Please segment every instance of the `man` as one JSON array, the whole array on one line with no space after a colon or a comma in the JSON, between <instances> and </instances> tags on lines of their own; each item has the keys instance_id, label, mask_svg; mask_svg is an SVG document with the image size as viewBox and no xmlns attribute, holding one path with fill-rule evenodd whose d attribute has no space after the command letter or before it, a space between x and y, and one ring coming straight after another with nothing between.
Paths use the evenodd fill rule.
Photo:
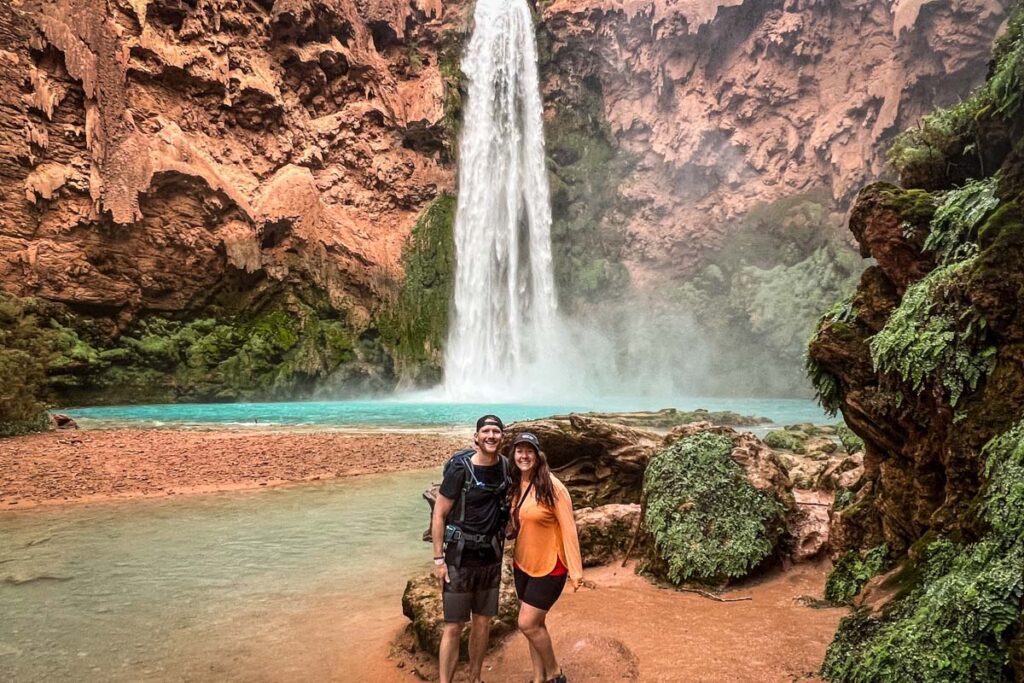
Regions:
<instances>
[{"instance_id":1,"label":"man","mask_svg":"<svg viewBox=\"0 0 1024 683\"><path fill-rule=\"evenodd\" d=\"M457 453L447 465L434 508L431 526L434 554L434 573L441 585L445 624L439 652L440 682L452 682L457 663L461 633L465 623L471 619L469 646L471 681L480 683L483 659L488 643L491 618L497 614L501 577L504 530L508 515L509 463L497 453L505 425L496 415L486 415L477 420L473 451Z\"/></svg>"}]
</instances>

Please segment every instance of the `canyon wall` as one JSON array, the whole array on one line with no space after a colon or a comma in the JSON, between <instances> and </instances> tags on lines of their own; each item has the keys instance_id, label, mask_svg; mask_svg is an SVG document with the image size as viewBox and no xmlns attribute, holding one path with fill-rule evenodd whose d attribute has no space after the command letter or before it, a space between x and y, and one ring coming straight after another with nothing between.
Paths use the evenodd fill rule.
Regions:
<instances>
[{"instance_id":1,"label":"canyon wall","mask_svg":"<svg viewBox=\"0 0 1024 683\"><path fill-rule=\"evenodd\" d=\"M678 386L687 390L790 393L800 391L799 367L805 342L823 308L852 289L863 265L842 225L852 196L864 181L889 175L884 152L896 132L916 123L924 112L967 96L984 78L993 39L1006 17L1005 3L996 1L823 3L797 0L770 2L702 2L559 0L543 5L542 39L553 190L556 268L564 304L584 312L627 291L622 282L631 281L630 298L640 297L661 323L646 333L702 352L666 356L664 367L699 366ZM627 326L635 336L640 323Z\"/></svg>"},{"instance_id":2,"label":"canyon wall","mask_svg":"<svg viewBox=\"0 0 1024 683\"><path fill-rule=\"evenodd\" d=\"M0 284L15 319L39 323L53 401L230 399L380 391L439 378L454 259L450 236L460 102L459 55L470 23L471 3L433 0L13 0L0 8ZM567 310L605 321L619 318L607 305L647 298L652 312L683 313L703 343L740 336L751 340L718 367L780 362L785 380L753 388L790 390L806 329L823 301L841 294L862 266L836 228L855 186L884 172L884 142L933 106L954 101L980 81L1004 8L997 0L824 3L676 3L560 0L537 5L554 218L553 239L560 296Z\"/></svg>"},{"instance_id":3,"label":"canyon wall","mask_svg":"<svg viewBox=\"0 0 1024 683\"><path fill-rule=\"evenodd\" d=\"M46 310L66 337L56 342L63 395L93 388L156 397L238 397L254 382L257 393L287 394L332 377L366 390L391 388L395 382L378 323L402 293L404 247L422 211L454 185L451 150L452 113L439 60L449 36L440 1L201 0L15 0L0 7L0 252L0 283L9 294L59 305ZM152 369L135 378L110 376L120 365ZM235 363L238 382L217 376L227 362ZM188 376L165 377L181 365L197 371ZM457 60L457 37L448 57ZM270 366L291 365L286 374Z\"/></svg>"},{"instance_id":4,"label":"canyon wall","mask_svg":"<svg viewBox=\"0 0 1024 683\"><path fill-rule=\"evenodd\" d=\"M859 192L848 223L863 255L874 258L854 293L825 314L809 347L808 367L823 405L841 415L865 443L864 477L836 500L831 538L843 566L858 568L852 590L858 610L842 622L823 669L829 680L1021 681L1024 673L1024 294L1024 24L1024 11L1019 4L1005 36L999 41L987 83L973 98L928 116L923 125L898 137L890 155L902 186L876 182Z\"/></svg>"}]
</instances>

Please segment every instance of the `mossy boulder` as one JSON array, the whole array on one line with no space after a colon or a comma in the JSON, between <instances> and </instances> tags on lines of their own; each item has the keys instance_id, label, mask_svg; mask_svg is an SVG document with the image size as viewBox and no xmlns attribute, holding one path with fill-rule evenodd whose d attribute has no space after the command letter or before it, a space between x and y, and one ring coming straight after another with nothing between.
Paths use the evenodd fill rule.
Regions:
<instances>
[{"instance_id":1,"label":"mossy boulder","mask_svg":"<svg viewBox=\"0 0 1024 683\"><path fill-rule=\"evenodd\" d=\"M745 576L779 554L786 531L786 513L794 506L785 486L788 480L769 449L742 448L729 434L707 429L686 434L652 456L644 478L644 525L652 537L654 557L647 568L659 577L677 585L689 581L715 584Z\"/></svg>"}]
</instances>

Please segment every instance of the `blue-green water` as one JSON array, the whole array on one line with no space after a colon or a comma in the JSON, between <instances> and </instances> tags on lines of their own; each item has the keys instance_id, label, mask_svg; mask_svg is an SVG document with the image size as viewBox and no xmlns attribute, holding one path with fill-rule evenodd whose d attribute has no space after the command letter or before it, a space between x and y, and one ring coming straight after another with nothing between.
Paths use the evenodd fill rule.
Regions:
<instances>
[{"instance_id":1,"label":"blue-green water","mask_svg":"<svg viewBox=\"0 0 1024 683\"><path fill-rule=\"evenodd\" d=\"M419 539L428 522L428 507L419 495L436 472L424 471L380 475L259 491L4 512L0 517L0 681L254 680L253 676L275 680L316 678L315 667L346 659L358 661L362 649L386 643L400 616L400 598L406 579L428 568L430 547Z\"/></svg>"},{"instance_id":2,"label":"blue-green water","mask_svg":"<svg viewBox=\"0 0 1024 683\"><path fill-rule=\"evenodd\" d=\"M86 428L111 426L170 427L233 426L311 426L329 428L469 427L482 414L495 413L507 421L532 419L570 412L632 410L654 410L667 407L689 410L704 408L711 410L731 410L745 415L764 416L779 424L790 424L808 422L821 423L831 421L814 401L799 399L758 398L694 398L679 398L670 403L623 399L552 405L536 404L462 404L409 400L319 401L304 402L154 405L83 408L66 411Z\"/></svg>"}]
</instances>

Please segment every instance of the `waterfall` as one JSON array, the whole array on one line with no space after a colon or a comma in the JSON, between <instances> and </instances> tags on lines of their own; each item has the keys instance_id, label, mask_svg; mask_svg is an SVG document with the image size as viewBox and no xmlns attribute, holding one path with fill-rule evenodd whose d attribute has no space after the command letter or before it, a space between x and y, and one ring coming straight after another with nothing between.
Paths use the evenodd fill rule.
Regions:
<instances>
[{"instance_id":1,"label":"waterfall","mask_svg":"<svg viewBox=\"0 0 1024 683\"><path fill-rule=\"evenodd\" d=\"M545 162L542 113L533 22L526 0L478 0L475 10L475 27L461 66L469 85L459 149L459 186L455 228L457 270L454 291L454 316L450 330L445 361L445 393L453 400L499 400L536 386L543 379L551 389L552 372L556 367L557 307L550 242L551 213Z\"/></svg>"}]
</instances>

